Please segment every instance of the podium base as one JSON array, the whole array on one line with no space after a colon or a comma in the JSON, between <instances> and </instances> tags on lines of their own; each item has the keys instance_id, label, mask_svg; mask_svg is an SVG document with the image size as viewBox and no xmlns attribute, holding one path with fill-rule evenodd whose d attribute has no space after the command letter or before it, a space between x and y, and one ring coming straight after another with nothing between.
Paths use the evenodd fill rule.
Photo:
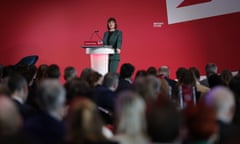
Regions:
<instances>
[{"instance_id":1,"label":"podium base","mask_svg":"<svg viewBox=\"0 0 240 144\"><path fill-rule=\"evenodd\" d=\"M108 68L109 58L108 54L90 54L91 66L92 69L98 72L104 76L107 72L108 74Z\"/></svg>"}]
</instances>

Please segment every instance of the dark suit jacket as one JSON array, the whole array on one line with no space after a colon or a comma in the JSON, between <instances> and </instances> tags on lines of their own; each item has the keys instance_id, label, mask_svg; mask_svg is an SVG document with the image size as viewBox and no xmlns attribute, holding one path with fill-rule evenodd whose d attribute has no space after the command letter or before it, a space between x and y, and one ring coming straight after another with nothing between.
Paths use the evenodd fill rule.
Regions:
<instances>
[{"instance_id":1,"label":"dark suit jacket","mask_svg":"<svg viewBox=\"0 0 240 144\"><path fill-rule=\"evenodd\" d=\"M112 112L114 111L115 100L116 96L115 92L114 92L107 88L103 86L97 86L94 90L93 98L97 105Z\"/></svg>"},{"instance_id":2,"label":"dark suit jacket","mask_svg":"<svg viewBox=\"0 0 240 144\"><path fill-rule=\"evenodd\" d=\"M109 41L109 45L110 45L114 48L119 48L119 50L122 46L122 32L119 30L115 30L111 36ZM108 41L109 31L106 31L104 34L103 40L103 44L106 45L108 45ZM119 54L111 54L109 58L110 59L118 59L119 61L120 57Z\"/></svg>"},{"instance_id":3,"label":"dark suit jacket","mask_svg":"<svg viewBox=\"0 0 240 144\"><path fill-rule=\"evenodd\" d=\"M119 82L118 89L117 87L116 93L118 93L125 90L132 90L133 89L133 85L128 81L124 79L120 79Z\"/></svg>"},{"instance_id":4,"label":"dark suit jacket","mask_svg":"<svg viewBox=\"0 0 240 144\"><path fill-rule=\"evenodd\" d=\"M20 114L24 120L26 120L34 116L37 112L37 111L30 106L26 104L22 104L18 102L18 101L13 99L13 101L15 104Z\"/></svg>"},{"instance_id":5,"label":"dark suit jacket","mask_svg":"<svg viewBox=\"0 0 240 144\"><path fill-rule=\"evenodd\" d=\"M24 131L29 138L32 142L34 144L63 144L64 142L65 132L65 128L64 123L58 120L46 113L42 113L44 112L40 113L34 117L24 122Z\"/></svg>"},{"instance_id":6,"label":"dark suit jacket","mask_svg":"<svg viewBox=\"0 0 240 144\"><path fill-rule=\"evenodd\" d=\"M119 30L115 30L110 38L109 42L110 41L109 45L110 45L114 48L121 48L122 44L122 32ZM105 45L109 44L108 43L107 39L108 40L109 31L107 31L104 33L103 44Z\"/></svg>"}]
</instances>

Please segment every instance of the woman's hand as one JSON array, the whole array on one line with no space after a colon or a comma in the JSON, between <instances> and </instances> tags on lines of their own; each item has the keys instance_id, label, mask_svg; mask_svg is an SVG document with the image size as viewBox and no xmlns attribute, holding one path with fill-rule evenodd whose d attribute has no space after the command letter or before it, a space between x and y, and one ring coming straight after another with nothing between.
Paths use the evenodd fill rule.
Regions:
<instances>
[{"instance_id":1,"label":"woman's hand","mask_svg":"<svg viewBox=\"0 0 240 144\"><path fill-rule=\"evenodd\" d=\"M115 52L118 54L120 54L121 50L118 48L117 47Z\"/></svg>"}]
</instances>

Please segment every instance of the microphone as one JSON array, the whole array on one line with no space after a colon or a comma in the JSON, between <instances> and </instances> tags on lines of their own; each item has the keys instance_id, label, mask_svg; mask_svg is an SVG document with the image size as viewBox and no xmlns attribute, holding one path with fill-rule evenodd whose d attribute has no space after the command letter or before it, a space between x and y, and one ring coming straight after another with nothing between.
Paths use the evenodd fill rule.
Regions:
<instances>
[{"instance_id":1,"label":"microphone","mask_svg":"<svg viewBox=\"0 0 240 144\"><path fill-rule=\"evenodd\" d=\"M92 40L92 39L94 35L94 34L102 41L101 35L100 37L98 33L100 31L98 30L94 30L90 37L90 40Z\"/></svg>"}]
</instances>

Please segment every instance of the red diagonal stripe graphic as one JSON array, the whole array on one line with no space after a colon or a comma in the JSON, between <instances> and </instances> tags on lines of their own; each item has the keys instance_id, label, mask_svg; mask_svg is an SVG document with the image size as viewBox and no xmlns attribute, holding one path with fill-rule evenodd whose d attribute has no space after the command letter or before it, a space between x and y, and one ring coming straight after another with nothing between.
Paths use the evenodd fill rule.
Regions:
<instances>
[{"instance_id":1,"label":"red diagonal stripe graphic","mask_svg":"<svg viewBox=\"0 0 240 144\"><path fill-rule=\"evenodd\" d=\"M207 2L211 2L213 0L184 0L181 4L176 7L178 8L187 6L194 5Z\"/></svg>"}]
</instances>

